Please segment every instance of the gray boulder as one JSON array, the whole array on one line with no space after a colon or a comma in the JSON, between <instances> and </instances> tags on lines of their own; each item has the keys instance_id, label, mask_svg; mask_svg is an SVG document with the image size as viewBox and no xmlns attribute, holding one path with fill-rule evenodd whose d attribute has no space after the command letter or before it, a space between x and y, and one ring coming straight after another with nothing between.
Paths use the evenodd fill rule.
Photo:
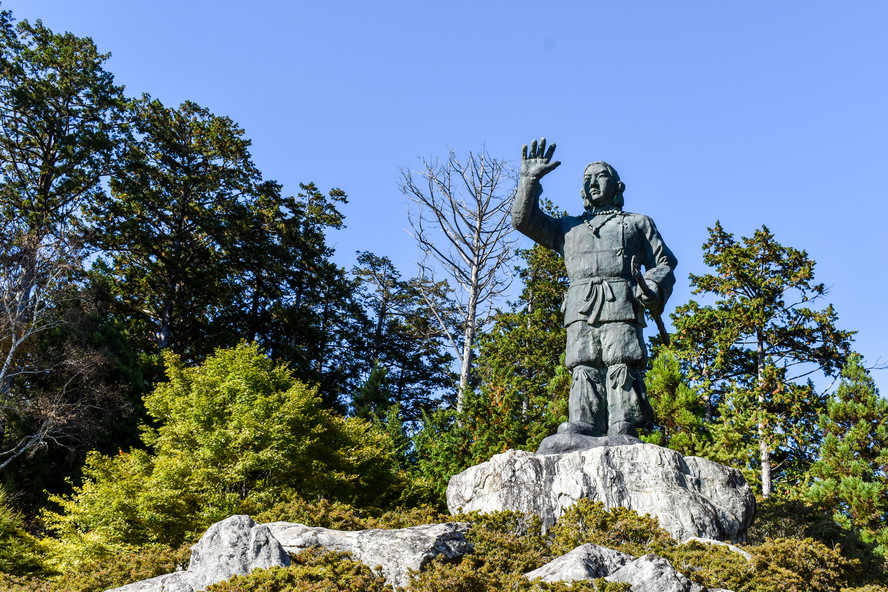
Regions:
<instances>
[{"instance_id":1,"label":"gray boulder","mask_svg":"<svg viewBox=\"0 0 888 592\"><path fill-rule=\"evenodd\" d=\"M266 525L257 525L249 516L235 515L211 526L192 549L192 553L186 577L196 592L214 583L226 580L235 575L247 575L254 569L286 566L290 566L290 557Z\"/></svg>"},{"instance_id":2,"label":"gray boulder","mask_svg":"<svg viewBox=\"0 0 888 592\"><path fill-rule=\"evenodd\" d=\"M152 578L129 584L112 590L106 592L194 592L194 588L185 580L185 572L181 571Z\"/></svg>"},{"instance_id":3,"label":"gray boulder","mask_svg":"<svg viewBox=\"0 0 888 592\"><path fill-rule=\"evenodd\" d=\"M352 557L375 570L379 570L388 583L396 587L406 587L409 583L409 570L419 571L439 554L446 559L456 559L472 549L464 537L470 525L462 523L433 524L393 530L374 529L358 531L340 531L317 527L308 527L297 523L275 522L267 525L273 535L287 552L294 553L310 547L322 547L351 553Z\"/></svg>"},{"instance_id":4,"label":"gray boulder","mask_svg":"<svg viewBox=\"0 0 888 592\"><path fill-rule=\"evenodd\" d=\"M420 570L438 555L454 560L472 549L464 537L470 525L463 523L434 524L394 530L341 531L283 522L258 525L247 516L233 516L210 527L194 547L188 569L123 586L107 592L199 592L214 583L226 580L236 575L246 575L254 569L291 565L289 554L311 547L322 547L351 553L353 558L382 573L388 583L396 587L405 587L409 582L409 570Z\"/></svg>"},{"instance_id":5,"label":"gray boulder","mask_svg":"<svg viewBox=\"0 0 888 592\"><path fill-rule=\"evenodd\" d=\"M586 581L603 577L609 581L630 584L630 592L731 592L720 589L708 589L692 581L676 570L669 561L655 554L649 554L639 558L593 544L585 544L535 570L524 574L529 579L539 578L548 583L563 582Z\"/></svg>"},{"instance_id":6,"label":"gray boulder","mask_svg":"<svg viewBox=\"0 0 888 592\"><path fill-rule=\"evenodd\" d=\"M754 515L755 503L753 493L737 470L698 457L685 457L676 451L649 444L601 447L561 454L535 455L529 452L510 450L452 477L447 488L448 507L452 514L476 511L489 512L509 510L538 515L546 526L552 526L566 509L582 497L603 502L607 508L620 506L658 518L663 528L679 541L695 537L743 542Z\"/></svg>"},{"instance_id":7,"label":"gray boulder","mask_svg":"<svg viewBox=\"0 0 888 592\"><path fill-rule=\"evenodd\" d=\"M540 578L542 581L550 583L563 581L567 582L589 580L604 577L617 570L635 558L632 556L594 544L587 543L552 561L537 569L525 574L528 579Z\"/></svg>"},{"instance_id":8,"label":"gray boulder","mask_svg":"<svg viewBox=\"0 0 888 592\"><path fill-rule=\"evenodd\" d=\"M655 554L649 554L628 563L607 577L607 581L629 583L631 592L707 592L706 588L693 582L673 568L669 561Z\"/></svg>"},{"instance_id":9,"label":"gray boulder","mask_svg":"<svg viewBox=\"0 0 888 592\"><path fill-rule=\"evenodd\" d=\"M156 577L127 585L108 592L199 592L214 583L224 581L236 575L245 575L257 568L266 568L290 565L290 558L265 525L257 525L249 516L235 515L211 526L193 548L188 570Z\"/></svg>"}]
</instances>

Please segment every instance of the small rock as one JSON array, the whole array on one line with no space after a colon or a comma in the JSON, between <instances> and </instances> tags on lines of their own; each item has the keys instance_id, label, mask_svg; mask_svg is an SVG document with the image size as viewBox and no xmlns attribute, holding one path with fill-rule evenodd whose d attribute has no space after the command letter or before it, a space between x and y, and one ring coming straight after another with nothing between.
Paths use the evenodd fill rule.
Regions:
<instances>
[{"instance_id":1,"label":"small rock","mask_svg":"<svg viewBox=\"0 0 888 592\"><path fill-rule=\"evenodd\" d=\"M604 577L608 575L634 559L632 556L594 544L586 543L535 570L524 574L529 579L541 578L543 582L568 582L589 580Z\"/></svg>"},{"instance_id":2,"label":"small rock","mask_svg":"<svg viewBox=\"0 0 888 592\"><path fill-rule=\"evenodd\" d=\"M749 561L753 560L751 554L736 546L722 541L711 539L696 537L692 537L684 541L683 543L698 542L702 544L723 546L734 552L739 554Z\"/></svg>"},{"instance_id":3,"label":"small rock","mask_svg":"<svg viewBox=\"0 0 888 592\"><path fill-rule=\"evenodd\" d=\"M108 592L194 592L193 587L185 580L184 576L185 572L177 572L169 574L163 575L133 583L107 591Z\"/></svg>"},{"instance_id":4,"label":"small rock","mask_svg":"<svg viewBox=\"0 0 888 592\"><path fill-rule=\"evenodd\" d=\"M706 592L706 588L693 582L676 570L669 561L655 554L649 554L629 562L606 578L607 581L629 583L631 592Z\"/></svg>"}]
</instances>

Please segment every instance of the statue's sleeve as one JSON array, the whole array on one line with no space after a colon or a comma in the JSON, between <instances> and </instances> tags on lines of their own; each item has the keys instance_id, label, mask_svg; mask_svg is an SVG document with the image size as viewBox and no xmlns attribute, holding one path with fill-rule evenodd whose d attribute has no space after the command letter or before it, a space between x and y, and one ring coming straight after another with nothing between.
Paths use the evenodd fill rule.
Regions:
<instances>
[{"instance_id":1,"label":"statue's sleeve","mask_svg":"<svg viewBox=\"0 0 888 592\"><path fill-rule=\"evenodd\" d=\"M511 213L512 225L520 232L542 245L563 254L564 236L564 231L560 220L546 214L539 209L539 198L542 193L542 186L537 182L532 182L521 178Z\"/></svg>"},{"instance_id":2,"label":"statue's sleeve","mask_svg":"<svg viewBox=\"0 0 888 592\"><path fill-rule=\"evenodd\" d=\"M659 296L661 310L670 296L675 282L674 271L677 265L677 259L664 242L653 221L648 216L643 216L641 226L643 238L643 263L645 268L644 277L647 283L656 285Z\"/></svg>"}]
</instances>

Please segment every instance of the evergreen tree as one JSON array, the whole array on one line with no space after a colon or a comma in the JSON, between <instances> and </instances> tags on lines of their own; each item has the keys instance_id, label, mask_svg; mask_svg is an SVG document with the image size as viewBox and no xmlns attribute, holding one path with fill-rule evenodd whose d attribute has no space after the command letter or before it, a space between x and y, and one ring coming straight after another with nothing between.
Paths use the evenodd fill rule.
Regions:
<instances>
[{"instance_id":1,"label":"evergreen tree","mask_svg":"<svg viewBox=\"0 0 888 592\"><path fill-rule=\"evenodd\" d=\"M122 88L114 84L113 76L104 69L109 54L100 54L91 39L53 32L40 22L14 24L10 12L0 12L0 468L32 475L60 472L45 456L33 457L35 452L57 444L70 448L65 453L94 445L106 409L119 408L113 390L97 388L103 344L74 336L85 316L76 313L87 304L81 301L80 273L85 255L78 211L102 193L101 183L126 136L121 130ZM17 494L29 486L42 490L40 479L13 479ZM12 466L24 457L31 457L27 466Z\"/></svg>"},{"instance_id":2,"label":"evergreen tree","mask_svg":"<svg viewBox=\"0 0 888 592\"><path fill-rule=\"evenodd\" d=\"M352 402L356 410L368 405L375 396L380 400L373 404L382 411L397 403L405 421L415 426L424 413L436 408L443 390L453 386L454 378L449 369L453 357L447 353L443 331L426 299L435 298L434 310L446 317L449 327L457 327L456 313L446 296L447 288L445 283L432 284L419 278L402 280L400 274L387 257L380 257L368 252L361 252L352 273L359 285L358 298L364 314L362 338L358 357L367 380ZM384 370L384 389L381 379Z\"/></svg>"},{"instance_id":3,"label":"evergreen tree","mask_svg":"<svg viewBox=\"0 0 888 592\"><path fill-rule=\"evenodd\" d=\"M180 358L165 352L167 381L157 386L144 400L155 427L143 429L143 439L150 452L138 449L108 457L95 453L89 456L83 482L72 495L53 498L62 511L45 511L44 520L59 537L46 543L60 557L82 559L104 553L121 544L157 543L175 546L206 529L211 524L235 513L258 512L293 494L309 499L322 498L375 507L392 502L399 496L403 483L393 442L378 427L357 418L345 419L325 409L316 389L296 379L292 371L261 354L256 345L243 344L231 349L217 351L200 366L187 368Z\"/></svg>"},{"instance_id":4,"label":"evergreen tree","mask_svg":"<svg viewBox=\"0 0 888 592\"><path fill-rule=\"evenodd\" d=\"M104 253L96 272L107 276L115 290L117 313L128 320L128 337L144 352L157 352L169 348L189 359L200 359L224 342L218 332L225 329L211 323L218 310L231 306L233 295L231 272L232 228L236 228L243 201L251 195L260 179L248 152L249 141L243 137L243 131L230 119L217 116L189 101L174 109L146 96L132 104L130 112L137 141L130 144L110 180L111 196L99 200L91 209L95 243Z\"/></svg>"},{"instance_id":5,"label":"evergreen tree","mask_svg":"<svg viewBox=\"0 0 888 592\"><path fill-rule=\"evenodd\" d=\"M566 419L568 389L567 370L563 364L566 335L561 304L569 282L562 256L537 244L531 249L519 251L519 257L526 265L515 272L525 285L517 302L512 304L513 311L498 311L492 329L479 338L479 352L475 369L477 384L474 395L466 403L466 423L474 428L473 440L478 449L476 456L484 460L509 448L534 449Z\"/></svg>"},{"instance_id":6,"label":"evergreen tree","mask_svg":"<svg viewBox=\"0 0 888 592\"><path fill-rule=\"evenodd\" d=\"M809 498L833 508L835 520L844 527L860 531L863 539L877 544L879 552L888 557L888 400L880 396L873 380L858 354L850 356L841 374L841 382L820 420L824 438L820 451L820 459L810 468L815 480L808 494Z\"/></svg>"},{"instance_id":7,"label":"evergreen tree","mask_svg":"<svg viewBox=\"0 0 888 592\"><path fill-rule=\"evenodd\" d=\"M356 389L361 377L359 337L361 333L361 310L356 296L357 284L331 259L335 250L327 244L326 231L344 228L344 218L338 208L347 202L347 196L340 189L332 189L325 195L313 184L301 184L297 196L282 196L278 184L264 182L253 197L242 206L240 216L230 230L231 246L230 280L234 297L231 307L219 311L219 322L241 337L257 342L274 359L287 362L301 379L318 384L323 399L328 406L344 411L344 398Z\"/></svg>"},{"instance_id":8,"label":"evergreen tree","mask_svg":"<svg viewBox=\"0 0 888 592\"><path fill-rule=\"evenodd\" d=\"M645 376L645 383L649 399L654 410L657 424L656 430L649 434L641 435L644 441L676 450L687 456L698 456L704 454L711 437L704 423L705 406L698 391L690 385L676 353L665 347L660 347Z\"/></svg>"},{"instance_id":9,"label":"evergreen tree","mask_svg":"<svg viewBox=\"0 0 888 592\"><path fill-rule=\"evenodd\" d=\"M814 264L805 251L780 245L766 226L739 242L717 222L704 246L704 261L715 273L690 276L695 294L711 294L718 298L714 305L701 305L693 300L677 309L673 315L676 349L692 380L704 394L715 440L715 456L730 454L746 468L757 467L764 497L771 494L776 471L790 483L792 474L804 473L817 448L816 416L824 403L811 384L799 380L818 372L834 374L848 351L852 333L836 328L837 316L831 305L819 311L808 306L825 295L825 286L814 282Z\"/></svg>"}]
</instances>

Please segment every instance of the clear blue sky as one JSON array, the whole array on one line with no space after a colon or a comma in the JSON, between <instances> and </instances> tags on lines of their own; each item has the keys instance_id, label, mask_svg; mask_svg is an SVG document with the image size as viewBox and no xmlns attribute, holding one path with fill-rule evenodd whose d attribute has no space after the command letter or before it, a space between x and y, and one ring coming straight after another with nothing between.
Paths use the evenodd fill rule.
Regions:
<instances>
[{"instance_id":1,"label":"clear blue sky","mask_svg":"<svg viewBox=\"0 0 888 592\"><path fill-rule=\"evenodd\" d=\"M562 166L545 181L546 195L571 213L579 211L582 170L589 161L608 160L627 183L626 209L651 215L681 263L672 306L690 298L687 273L704 273L700 248L716 219L739 238L766 224L782 244L805 249L817 262L817 278L832 288L827 298L837 308L842 328L859 330L855 346L871 363L888 361L888 237L885 174L888 150L888 2L571 1L323 2L164 0L16 0L1 3L19 19L42 19L51 29L92 37L102 51L113 53L108 67L132 97L147 92L170 106L189 99L240 123L253 141L253 158L264 174L295 194L299 182L315 181L323 190L339 186L348 193L347 229L332 236L340 264L351 267L357 248L388 256L409 276L418 253L406 231L406 201L397 188L400 167L418 165L417 156L444 156L449 146L462 153L483 144L497 157L518 160L521 145L541 136L557 143ZM874 375L885 390L888 372Z\"/></svg>"}]
</instances>

